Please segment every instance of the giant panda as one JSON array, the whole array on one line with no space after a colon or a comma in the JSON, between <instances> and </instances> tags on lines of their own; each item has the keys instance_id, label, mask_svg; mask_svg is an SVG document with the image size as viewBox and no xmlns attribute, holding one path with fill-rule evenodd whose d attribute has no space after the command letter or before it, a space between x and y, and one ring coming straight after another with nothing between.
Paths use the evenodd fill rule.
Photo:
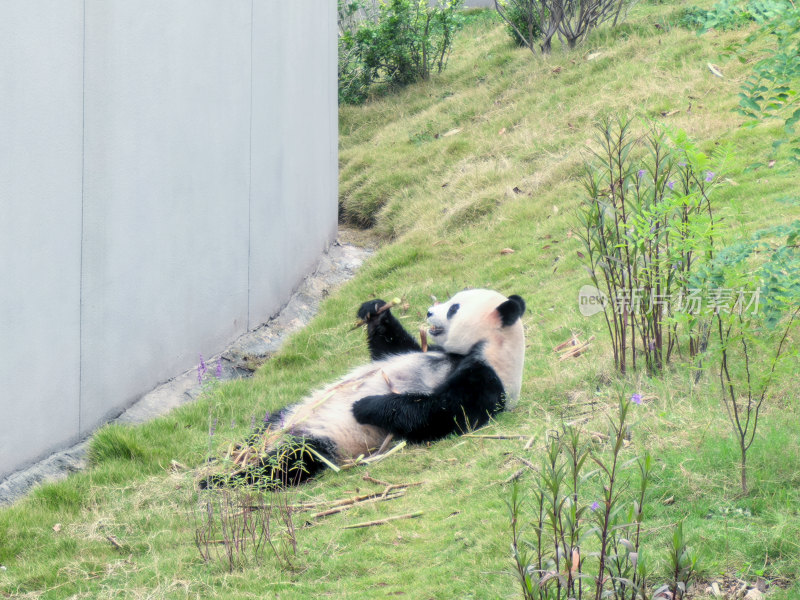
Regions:
<instances>
[{"instance_id":1,"label":"giant panda","mask_svg":"<svg viewBox=\"0 0 800 600\"><path fill-rule=\"evenodd\" d=\"M485 425L494 414L513 407L519 399L525 346L521 319L526 305L518 295L506 297L497 292L483 289L470 289L458 293L446 302L436 304L427 311L428 333L433 343L426 353L402 326L382 300L371 300L361 305L357 315L366 325L367 339L372 362L356 369L338 381L313 393L297 404L288 407L270 417L256 440L252 440L233 458L241 468L233 475L250 483L295 484L312 477L330 465L376 452L389 435L416 443L429 442ZM221 481L216 477L202 480L201 487Z\"/></svg>"}]
</instances>

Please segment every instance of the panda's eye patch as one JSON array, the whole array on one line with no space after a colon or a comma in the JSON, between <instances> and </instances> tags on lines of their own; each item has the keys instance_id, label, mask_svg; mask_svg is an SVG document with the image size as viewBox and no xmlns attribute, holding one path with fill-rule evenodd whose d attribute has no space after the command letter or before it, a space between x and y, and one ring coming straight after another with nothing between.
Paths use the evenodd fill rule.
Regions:
<instances>
[{"instance_id":1,"label":"panda's eye patch","mask_svg":"<svg viewBox=\"0 0 800 600\"><path fill-rule=\"evenodd\" d=\"M447 313L447 318L449 319L453 317L456 314L460 307L460 304L457 303L452 305L449 309Z\"/></svg>"}]
</instances>

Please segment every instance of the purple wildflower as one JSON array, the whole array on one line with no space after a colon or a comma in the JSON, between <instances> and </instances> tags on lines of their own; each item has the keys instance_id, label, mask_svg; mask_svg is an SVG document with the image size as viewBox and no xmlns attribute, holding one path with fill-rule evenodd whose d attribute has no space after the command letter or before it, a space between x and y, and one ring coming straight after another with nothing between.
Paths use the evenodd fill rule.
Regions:
<instances>
[{"instance_id":1,"label":"purple wildflower","mask_svg":"<svg viewBox=\"0 0 800 600\"><path fill-rule=\"evenodd\" d=\"M231 424L231 429L234 429L236 425L236 423L235 419L232 419Z\"/></svg>"},{"instance_id":2,"label":"purple wildflower","mask_svg":"<svg viewBox=\"0 0 800 600\"><path fill-rule=\"evenodd\" d=\"M217 358L216 369L216 377L219 381L220 380L222 376L222 367L221 358Z\"/></svg>"},{"instance_id":3,"label":"purple wildflower","mask_svg":"<svg viewBox=\"0 0 800 600\"><path fill-rule=\"evenodd\" d=\"M250 429L251 431L255 429L255 415L252 415L251 418Z\"/></svg>"},{"instance_id":4,"label":"purple wildflower","mask_svg":"<svg viewBox=\"0 0 800 600\"><path fill-rule=\"evenodd\" d=\"M266 424L270 421L270 412L268 411L267 410L263 418L263 423Z\"/></svg>"},{"instance_id":5,"label":"purple wildflower","mask_svg":"<svg viewBox=\"0 0 800 600\"><path fill-rule=\"evenodd\" d=\"M596 501L595 501L590 505L590 509L593 511L596 511L600 506L600 504Z\"/></svg>"},{"instance_id":6,"label":"purple wildflower","mask_svg":"<svg viewBox=\"0 0 800 600\"><path fill-rule=\"evenodd\" d=\"M674 189L674 181L668 181L667 185L671 191L672 190Z\"/></svg>"},{"instance_id":7,"label":"purple wildflower","mask_svg":"<svg viewBox=\"0 0 800 600\"><path fill-rule=\"evenodd\" d=\"M213 437L215 433L217 425L217 418L215 418L211 426L209 434L210 437Z\"/></svg>"},{"instance_id":8,"label":"purple wildflower","mask_svg":"<svg viewBox=\"0 0 800 600\"><path fill-rule=\"evenodd\" d=\"M654 351L655 349L655 343L654 341L650 341L648 345L648 347L650 351Z\"/></svg>"},{"instance_id":9,"label":"purple wildflower","mask_svg":"<svg viewBox=\"0 0 800 600\"><path fill-rule=\"evenodd\" d=\"M634 404L640 405L642 402L642 396L640 393L636 393L632 395L631 400Z\"/></svg>"},{"instance_id":10,"label":"purple wildflower","mask_svg":"<svg viewBox=\"0 0 800 600\"><path fill-rule=\"evenodd\" d=\"M643 169L640 169L638 172L638 177L639 179L643 178L646 173L647 172Z\"/></svg>"},{"instance_id":11,"label":"purple wildflower","mask_svg":"<svg viewBox=\"0 0 800 600\"><path fill-rule=\"evenodd\" d=\"M199 354L199 363L197 368L198 376L198 383L201 384L204 376L207 370L207 367L204 361L202 354Z\"/></svg>"},{"instance_id":12,"label":"purple wildflower","mask_svg":"<svg viewBox=\"0 0 800 600\"><path fill-rule=\"evenodd\" d=\"M681 167L686 167L687 165L687 163L683 161L679 161L681 162L678 162L678 166Z\"/></svg>"},{"instance_id":13,"label":"purple wildflower","mask_svg":"<svg viewBox=\"0 0 800 600\"><path fill-rule=\"evenodd\" d=\"M713 181L715 175L713 172L709 171L707 171L705 179L705 181L710 183L711 182Z\"/></svg>"}]
</instances>

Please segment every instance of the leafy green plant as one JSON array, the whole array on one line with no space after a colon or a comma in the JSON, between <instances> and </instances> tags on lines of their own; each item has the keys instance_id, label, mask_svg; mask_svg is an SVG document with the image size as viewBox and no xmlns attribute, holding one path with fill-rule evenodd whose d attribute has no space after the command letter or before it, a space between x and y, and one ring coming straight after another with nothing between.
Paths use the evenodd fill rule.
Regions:
<instances>
[{"instance_id":1,"label":"leafy green plant","mask_svg":"<svg viewBox=\"0 0 800 600\"><path fill-rule=\"evenodd\" d=\"M532 522L535 541L523 540L522 524L526 519L519 484L515 482L508 503L511 523L512 549L516 575L525 600L600 599L634 600L647 598L650 574L641 546L641 529L652 466L651 456L623 460L623 451L629 430L627 422L631 406L641 402L641 395L635 394L630 398L620 397L616 418L610 418L609 452L604 452L585 441L577 427L565 426L559 436L550 438L530 494L532 501ZM671 581L662 587L672 591L674 598L682 598L698 560L687 547L680 524L673 535ZM591 502L586 501L587 490L595 478L602 494ZM638 485L632 486L632 479L624 471L635 465L638 469ZM590 471L585 467L593 462L598 468Z\"/></svg>"},{"instance_id":2,"label":"leafy green plant","mask_svg":"<svg viewBox=\"0 0 800 600\"><path fill-rule=\"evenodd\" d=\"M800 312L800 253L797 242L800 237L800 221L758 232L748 240L741 241L720 251L711 266L708 277L723 290L736 297L731 309L715 309L714 314L717 337L718 376L723 402L740 450L740 477L742 493L748 493L747 453L755 438L763 404L778 367L790 356L797 357L798 349L787 341ZM742 290L748 289L755 289L748 301Z\"/></svg>"},{"instance_id":3,"label":"leafy green plant","mask_svg":"<svg viewBox=\"0 0 800 600\"><path fill-rule=\"evenodd\" d=\"M774 16L746 40L743 48L752 47L756 41L767 39L771 42L753 67L753 72L741 86L739 112L751 120L744 124L751 127L765 120L783 120L783 134L772 144L775 151L788 141L792 145L790 159L795 165L800 164L800 136L796 136L795 127L800 118L800 105L798 101L798 85L800 81L800 9L792 6ZM752 58L740 49L739 59L746 62ZM760 162L751 166L758 167Z\"/></svg>"},{"instance_id":4,"label":"leafy green plant","mask_svg":"<svg viewBox=\"0 0 800 600\"><path fill-rule=\"evenodd\" d=\"M497 12L506 24L506 30L516 45L529 48L533 53L538 41L545 33L542 28L547 24L548 14L544 3L537 0L495 0L495 7ZM555 33L554 29L547 38L545 43L549 46L549 41Z\"/></svg>"},{"instance_id":5,"label":"leafy green plant","mask_svg":"<svg viewBox=\"0 0 800 600\"><path fill-rule=\"evenodd\" d=\"M362 3L355 1L338 0L338 22L339 26L338 47L338 99L340 104L357 104L362 102L367 98L370 82L369 73L364 69L359 57L354 37L362 20L368 18L366 11L363 7Z\"/></svg>"},{"instance_id":6,"label":"leafy green plant","mask_svg":"<svg viewBox=\"0 0 800 600\"><path fill-rule=\"evenodd\" d=\"M722 154L710 158L698 150L683 132L676 132L668 144L664 133L654 128L641 139L632 134L630 121L607 119L597 125L599 150L594 151L594 160L587 163L584 181L586 197L577 214L578 229L586 254L581 256L594 285L605 293L604 314L611 340L616 368L623 373L643 358L649 372L659 371L675 350L680 351L676 312L691 312L690 275L700 261L712 256L714 223L710 195L719 176L718 171L724 158ZM695 356L702 348L699 318L683 319L688 334L690 354ZM646 148L646 155L641 155L640 146Z\"/></svg>"},{"instance_id":7,"label":"leafy green plant","mask_svg":"<svg viewBox=\"0 0 800 600\"><path fill-rule=\"evenodd\" d=\"M673 532L669 556L671 571L671 581L655 592L657 596L662 590L668 590L673 600L680 600L685 598L692 578L695 572L698 560L698 556L687 546L683 531L683 523L679 521Z\"/></svg>"},{"instance_id":8,"label":"leafy green plant","mask_svg":"<svg viewBox=\"0 0 800 600\"><path fill-rule=\"evenodd\" d=\"M743 126L752 127L766 120L783 120L784 132L773 143L774 153L786 142L793 144L789 157L794 164L800 163L800 138L795 133L795 126L800 118L800 106L797 102L800 77L800 11L792 0L722 0L708 11L694 7L686 10L679 21L682 25L697 30L702 33L712 29L732 29L756 23L760 27L741 42L737 42L726 50L727 55L736 54L742 63L754 62L753 71L740 87L738 112L749 119ZM749 167L756 168L763 166L763 162L756 162Z\"/></svg>"},{"instance_id":9,"label":"leafy green plant","mask_svg":"<svg viewBox=\"0 0 800 600\"><path fill-rule=\"evenodd\" d=\"M753 23L765 23L790 9L793 5L787 0L748 0L744 2L740 0L722 0L708 10L697 7L687 7L678 20L679 24L690 29L694 29L702 33L712 29L721 30L735 29L747 26Z\"/></svg>"},{"instance_id":10,"label":"leafy green plant","mask_svg":"<svg viewBox=\"0 0 800 600\"><path fill-rule=\"evenodd\" d=\"M433 6L424 0L389 0L377 3L367 0L339 1L339 99L343 104L364 102L373 84L405 85L421 79L428 79L433 71L441 72L445 68L459 22L458 9L464 0L439 0Z\"/></svg>"}]
</instances>

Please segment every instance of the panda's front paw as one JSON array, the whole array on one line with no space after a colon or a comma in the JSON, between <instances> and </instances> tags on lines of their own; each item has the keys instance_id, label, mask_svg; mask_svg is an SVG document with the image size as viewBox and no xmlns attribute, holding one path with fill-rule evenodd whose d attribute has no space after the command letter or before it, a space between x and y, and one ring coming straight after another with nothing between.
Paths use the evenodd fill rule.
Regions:
<instances>
[{"instance_id":1,"label":"panda's front paw","mask_svg":"<svg viewBox=\"0 0 800 600\"><path fill-rule=\"evenodd\" d=\"M364 321L369 321L377 315L378 315L378 310L386 304L386 302L380 299L375 299L363 303L359 309L357 315L358 318ZM385 314L384 312L379 314Z\"/></svg>"},{"instance_id":2,"label":"panda's front paw","mask_svg":"<svg viewBox=\"0 0 800 600\"><path fill-rule=\"evenodd\" d=\"M357 422L363 425L380 425L378 422L379 414L377 409L381 402L381 396L367 396L355 402L352 406L352 412Z\"/></svg>"}]
</instances>

